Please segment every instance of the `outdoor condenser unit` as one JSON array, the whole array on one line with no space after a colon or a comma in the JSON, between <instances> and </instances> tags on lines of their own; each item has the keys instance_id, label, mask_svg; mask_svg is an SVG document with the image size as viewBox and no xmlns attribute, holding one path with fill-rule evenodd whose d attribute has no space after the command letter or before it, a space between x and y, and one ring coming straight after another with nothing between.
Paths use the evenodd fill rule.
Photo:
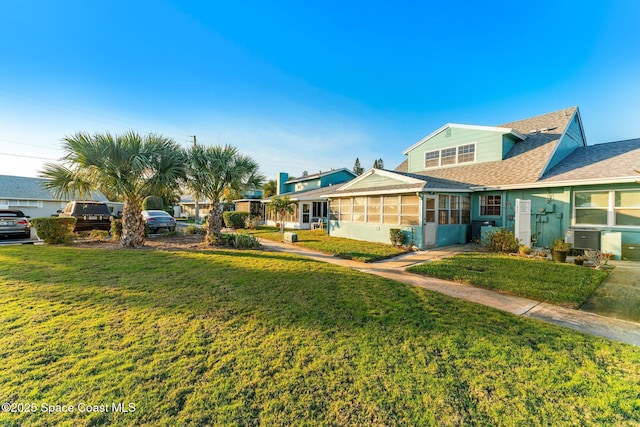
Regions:
<instances>
[{"instance_id":1,"label":"outdoor condenser unit","mask_svg":"<svg viewBox=\"0 0 640 427\"><path fill-rule=\"evenodd\" d=\"M573 243L572 247L576 249L595 249L599 250L601 246L600 243L601 235L601 231L596 229L572 229L567 232L567 238L570 234L570 231L573 235ZM568 242L570 242L570 239L564 239Z\"/></svg>"}]
</instances>

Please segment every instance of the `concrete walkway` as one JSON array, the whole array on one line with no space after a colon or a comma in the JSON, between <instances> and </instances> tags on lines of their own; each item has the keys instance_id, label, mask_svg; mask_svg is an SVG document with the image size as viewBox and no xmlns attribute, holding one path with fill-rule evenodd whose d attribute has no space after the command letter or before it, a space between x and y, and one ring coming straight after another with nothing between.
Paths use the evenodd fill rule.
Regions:
<instances>
[{"instance_id":1,"label":"concrete walkway","mask_svg":"<svg viewBox=\"0 0 640 427\"><path fill-rule=\"evenodd\" d=\"M603 283L583 305L580 310L634 322L640 321L640 262L634 261L609 261L608 264L616 267Z\"/></svg>"},{"instance_id":2,"label":"concrete walkway","mask_svg":"<svg viewBox=\"0 0 640 427\"><path fill-rule=\"evenodd\" d=\"M302 247L260 239L261 244L268 250L289 253L333 264L351 268L397 281L421 287L453 297L491 307L517 315L528 317L563 326L579 331L634 345L640 346L640 324L623 320L601 316L593 313L565 308L525 298L502 294L494 291L440 279L406 272L404 269L412 265L454 255L461 252L472 251L473 247L469 245L460 245L405 254L391 259L368 264L344 259L316 252Z\"/></svg>"}]
</instances>

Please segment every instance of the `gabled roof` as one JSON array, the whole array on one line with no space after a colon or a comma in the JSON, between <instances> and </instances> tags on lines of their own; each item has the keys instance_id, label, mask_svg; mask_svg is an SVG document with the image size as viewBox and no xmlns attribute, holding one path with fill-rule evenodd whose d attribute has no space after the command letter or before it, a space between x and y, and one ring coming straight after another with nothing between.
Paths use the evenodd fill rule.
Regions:
<instances>
[{"instance_id":1,"label":"gabled roof","mask_svg":"<svg viewBox=\"0 0 640 427\"><path fill-rule=\"evenodd\" d=\"M40 178L23 177L4 175L0 175L0 199L29 200L54 201L66 201L63 199L57 198L52 192L44 187L45 180ZM94 200L101 201L109 201L101 192L95 192L91 194Z\"/></svg>"},{"instance_id":2,"label":"gabled roof","mask_svg":"<svg viewBox=\"0 0 640 427\"><path fill-rule=\"evenodd\" d=\"M293 183L316 179L326 176L341 172L347 172L355 177L356 175L354 172L346 168L342 168L323 172L321 171L317 173L305 176L289 178L284 184L291 184Z\"/></svg>"},{"instance_id":3,"label":"gabled roof","mask_svg":"<svg viewBox=\"0 0 640 427\"><path fill-rule=\"evenodd\" d=\"M443 126L420 140L410 147L406 149L403 153L405 155L416 147L432 138L448 128L468 129L486 131L496 132L504 134L510 134L519 140L523 140L527 137L515 129L508 126L493 127L489 126L470 125L450 123L448 123Z\"/></svg>"},{"instance_id":4,"label":"gabled roof","mask_svg":"<svg viewBox=\"0 0 640 427\"><path fill-rule=\"evenodd\" d=\"M628 178L631 183L640 179L640 139L626 140L580 147L575 150L566 158L544 174L540 182L567 182L576 181L583 182L591 180L600 180Z\"/></svg>"},{"instance_id":5,"label":"gabled roof","mask_svg":"<svg viewBox=\"0 0 640 427\"><path fill-rule=\"evenodd\" d=\"M516 143L503 160L490 162L469 164L439 169L434 169L418 172L416 174L467 185L471 187L484 187L513 185L537 182L574 116L580 114L576 106L566 109L519 121L509 123L499 126L503 128L511 128L522 134L527 134L527 138L523 141ZM540 132L529 133L534 129Z\"/></svg>"}]
</instances>

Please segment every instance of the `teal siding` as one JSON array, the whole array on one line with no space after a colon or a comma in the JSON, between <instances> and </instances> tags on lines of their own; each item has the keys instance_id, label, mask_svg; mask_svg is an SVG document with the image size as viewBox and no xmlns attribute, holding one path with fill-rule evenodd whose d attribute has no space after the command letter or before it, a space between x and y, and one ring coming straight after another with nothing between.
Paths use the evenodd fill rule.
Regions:
<instances>
[{"instance_id":1,"label":"teal siding","mask_svg":"<svg viewBox=\"0 0 640 427\"><path fill-rule=\"evenodd\" d=\"M320 180L319 187L324 187L335 184L343 183L352 180L354 177L354 175L348 172L343 170L344 171L338 171L335 173L321 177Z\"/></svg>"},{"instance_id":2,"label":"teal siding","mask_svg":"<svg viewBox=\"0 0 640 427\"><path fill-rule=\"evenodd\" d=\"M578 147L586 145L585 139L581 129L577 114L576 114L570 124L565 134L559 142L557 147L544 172L543 173L552 168L565 158ZM561 131L556 128L555 132Z\"/></svg>"},{"instance_id":3,"label":"teal siding","mask_svg":"<svg viewBox=\"0 0 640 427\"><path fill-rule=\"evenodd\" d=\"M467 235L470 230L470 225L438 225L437 230L437 242L436 246L439 247L468 243Z\"/></svg>"},{"instance_id":4,"label":"teal siding","mask_svg":"<svg viewBox=\"0 0 640 427\"><path fill-rule=\"evenodd\" d=\"M505 134L504 136L503 134L502 145L502 160L506 156L513 147L520 140L516 140L515 137L509 134Z\"/></svg>"},{"instance_id":5,"label":"teal siding","mask_svg":"<svg viewBox=\"0 0 640 427\"><path fill-rule=\"evenodd\" d=\"M503 134L499 132L474 130L470 129L448 128L416 147L408 153L408 172L417 172L425 170L424 163L424 154L427 152L476 142L476 163L486 162L502 160L504 147Z\"/></svg>"},{"instance_id":6,"label":"teal siding","mask_svg":"<svg viewBox=\"0 0 640 427\"><path fill-rule=\"evenodd\" d=\"M403 230L407 238L404 244L408 244L413 237L415 246L422 247L422 226L407 226L383 224L372 224L353 222L345 222L330 220L328 226L328 232L331 236L340 237L364 241L376 242L390 244L390 230L399 228Z\"/></svg>"}]
</instances>

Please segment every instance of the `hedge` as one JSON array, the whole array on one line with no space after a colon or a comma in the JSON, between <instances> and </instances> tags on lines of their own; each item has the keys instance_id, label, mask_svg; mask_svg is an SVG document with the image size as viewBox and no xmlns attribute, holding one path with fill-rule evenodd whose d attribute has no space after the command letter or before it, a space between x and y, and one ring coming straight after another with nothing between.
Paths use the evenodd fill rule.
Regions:
<instances>
[{"instance_id":1,"label":"hedge","mask_svg":"<svg viewBox=\"0 0 640 427\"><path fill-rule=\"evenodd\" d=\"M33 227L35 227L39 238L50 244L60 244L70 242L74 234L74 230L76 222L76 218L72 217L45 217L41 218L35 218L30 221Z\"/></svg>"},{"instance_id":2,"label":"hedge","mask_svg":"<svg viewBox=\"0 0 640 427\"><path fill-rule=\"evenodd\" d=\"M226 211L228 212L223 212L223 218L225 225L225 227L229 228L240 229L245 228L245 223L249 216L249 212Z\"/></svg>"}]
</instances>

